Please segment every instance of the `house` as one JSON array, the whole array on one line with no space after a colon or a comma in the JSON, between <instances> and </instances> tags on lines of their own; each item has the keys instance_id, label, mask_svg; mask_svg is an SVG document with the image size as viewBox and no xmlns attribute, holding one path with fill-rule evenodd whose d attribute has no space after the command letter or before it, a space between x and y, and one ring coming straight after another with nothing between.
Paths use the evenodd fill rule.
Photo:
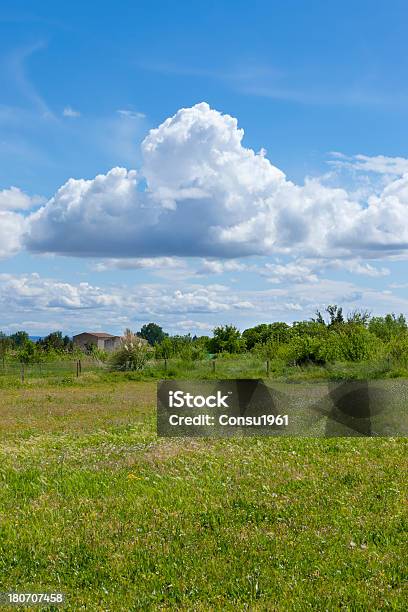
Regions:
<instances>
[{"instance_id":1,"label":"house","mask_svg":"<svg viewBox=\"0 0 408 612\"><path fill-rule=\"evenodd\" d=\"M102 332L84 332L73 336L73 344L83 350L88 350L93 347L109 352L111 352L119 348L121 344L121 337Z\"/></svg>"}]
</instances>

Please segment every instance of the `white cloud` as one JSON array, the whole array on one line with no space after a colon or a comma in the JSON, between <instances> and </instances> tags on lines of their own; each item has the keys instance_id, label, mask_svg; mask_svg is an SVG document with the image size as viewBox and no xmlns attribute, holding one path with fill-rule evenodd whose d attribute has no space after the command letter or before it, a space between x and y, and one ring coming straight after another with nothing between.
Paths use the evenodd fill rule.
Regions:
<instances>
[{"instance_id":1,"label":"white cloud","mask_svg":"<svg viewBox=\"0 0 408 612\"><path fill-rule=\"evenodd\" d=\"M216 325L232 323L243 329L257 323L278 320L290 321L312 317L317 308L322 309L328 304L337 303L344 306L346 312L359 308L367 308L374 314L408 311L408 300L394 294L391 287L386 291L378 291L349 282L322 278L318 283L292 282L285 285L257 289L233 288L223 285L204 285L184 282L126 285L116 284L103 287L88 282L70 283L34 274L13 275L0 273L0 308L3 315L1 328L10 330L21 329L48 331L61 328L66 333L94 329L117 333L127 327L138 330L144 323L155 321L171 332L182 331L196 333L212 329Z\"/></svg>"},{"instance_id":2,"label":"white cloud","mask_svg":"<svg viewBox=\"0 0 408 612\"><path fill-rule=\"evenodd\" d=\"M191 332L191 330L198 330L204 332L213 331L214 325L207 323L199 321L191 320L183 320L175 324L175 328L180 330L184 332Z\"/></svg>"},{"instance_id":3,"label":"white cloud","mask_svg":"<svg viewBox=\"0 0 408 612\"><path fill-rule=\"evenodd\" d=\"M120 109L116 111L119 115L132 119L143 119L147 116L143 113L131 110L121 109Z\"/></svg>"},{"instance_id":4,"label":"white cloud","mask_svg":"<svg viewBox=\"0 0 408 612\"><path fill-rule=\"evenodd\" d=\"M30 196L17 187L12 186L7 189L0 190L0 211L7 211L28 210L44 202L44 198L37 196Z\"/></svg>"},{"instance_id":5,"label":"white cloud","mask_svg":"<svg viewBox=\"0 0 408 612\"><path fill-rule=\"evenodd\" d=\"M63 116L66 117L73 118L77 118L81 116L81 113L78 111L69 106L68 106L63 109Z\"/></svg>"},{"instance_id":6,"label":"white cloud","mask_svg":"<svg viewBox=\"0 0 408 612\"><path fill-rule=\"evenodd\" d=\"M282 172L270 163L263 150L257 154L242 145L243 130L238 128L236 119L213 110L204 103L179 111L150 132L142 144L142 172L117 167L91 180L71 179L64 184L43 208L31 215L25 243L29 250L77 256L129 259L184 256L200 256L208 258L233 258L255 255L287 254L298 257L367 258L388 256L406 252L408 247L408 174L389 180L380 193L373 191L364 203L344 189L329 187L317 179L307 179L304 185L297 185L287 180ZM403 168L403 160L391 162L357 155L353 162L378 168ZM203 267L214 274L227 269L227 264L221 265L210 259ZM132 120L123 110L126 122Z\"/></svg>"},{"instance_id":7,"label":"white cloud","mask_svg":"<svg viewBox=\"0 0 408 612\"><path fill-rule=\"evenodd\" d=\"M11 212L0 210L0 259L12 256L18 252L21 248L21 241L26 225L25 219L21 215Z\"/></svg>"},{"instance_id":8,"label":"white cloud","mask_svg":"<svg viewBox=\"0 0 408 612\"><path fill-rule=\"evenodd\" d=\"M284 179L283 173L272 166L266 158L242 147L243 131L239 130L235 119L212 110L204 103L189 109L183 109L157 129L151 131L142 146L144 161L142 175L116 167L106 175L100 175L92 181L70 180L63 186L39 213L33 216L27 244L32 250L59 252L72 255L126 257L142 257L170 255L221 255L254 251L254 245L224 241L221 231L231 228L264 206L264 200ZM149 189L142 193L141 184L145 177Z\"/></svg>"},{"instance_id":9,"label":"white cloud","mask_svg":"<svg viewBox=\"0 0 408 612\"><path fill-rule=\"evenodd\" d=\"M270 282L276 283L291 282L300 283L307 282L314 283L318 281L317 275L313 268L301 261L295 261L284 264L273 264L267 263L260 271L262 275L267 277Z\"/></svg>"},{"instance_id":10,"label":"white cloud","mask_svg":"<svg viewBox=\"0 0 408 612\"><path fill-rule=\"evenodd\" d=\"M389 157L381 155L375 156L370 156L359 154L352 156L348 156L338 152L331 152L330 155L335 159L328 162L331 165L340 168L346 168L362 172L370 172L380 174L384 174L388 176L401 176L408 172L408 159L401 157Z\"/></svg>"},{"instance_id":11,"label":"white cloud","mask_svg":"<svg viewBox=\"0 0 408 612\"><path fill-rule=\"evenodd\" d=\"M110 294L97 286L93 286L86 282L82 282L76 285L51 279L41 278L38 274L34 273L29 275L15 276L7 274L0 275L0 304L6 304L10 308L24 311L56 309L76 309L113 307L120 305L120 298L113 293Z\"/></svg>"},{"instance_id":12,"label":"white cloud","mask_svg":"<svg viewBox=\"0 0 408 612\"><path fill-rule=\"evenodd\" d=\"M115 258L104 260L95 264L92 269L99 272L103 272L111 270L137 270L141 269L150 270L174 269L185 268L185 262L179 258L171 257L159 257L155 258L141 258L119 259Z\"/></svg>"},{"instance_id":13,"label":"white cloud","mask_svg":"<svg viewBox=\"0 0 408 612\"><path fill-rule=\"evenodd\" d=\"M7 189L0 190L0 259L6 258L14 255L20 251L22 247L22 237L28 226L28 221L21 213L29 210L45 201L40 196L29 196L17 187L13 186Z\"/></svg>"},{"instance_id":14,"label":"white cloud","mask_svg":"<svg viewBox=\"0 0 408 612\"><path fill-rule=\"evenodd\" d=\"M390 275L390 269L383 267L378 268L367 262L361 262L357 260L335 260L330 263L328 267L333 268L343 269L348 271L353 274L371 277L374 278L378 278Z\"/></svg>"},{"instance_id":15,"label":"white cloud","mask_svg":"<svg viewBox=\"0 0 408 612\"><path fill-rule=\"evenodd\" d=\"M204 259L201 265L195 274L199 275L222 274L228 272L238 272L252 269L255 267L235 260L224 260Z\"/></svg>"}]
</instances>

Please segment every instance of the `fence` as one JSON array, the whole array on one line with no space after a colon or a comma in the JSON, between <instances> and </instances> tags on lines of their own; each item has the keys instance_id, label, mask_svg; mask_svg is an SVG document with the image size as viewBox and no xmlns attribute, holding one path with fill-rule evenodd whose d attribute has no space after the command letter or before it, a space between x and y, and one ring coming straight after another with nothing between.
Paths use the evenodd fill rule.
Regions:
<instances>
[{"instance_id":1,"label":"fence","mask_svg":"<svg viewBox=\"0 0 408 612\"><path fill-rule=\"evenodd\" d=\"M220 376L227 378L252 377L256 376L263 377L270 375L270 362L250 356L235 356L237 357L215 359L195 360L188 361L177 358L165 359L150 359L141 372L148 377L166 378L179 376L184 377L204 378ZM78 378L86 372L110 371L109 365L94 359L86 358L79 360L67 360L56 362L47 362L27 364L12 362L0 363L0 379L10 379L24 383L28 380L51 378L63 379L68 378ZM117 370L123 371L122 367Z\"/></svg>"},{"instance_id":2,"label":"fence","mask_svg":"<svg viewBox=\"0 0 408 612\"><path fill-rule=\"evenodd\" d=\"M103 364L95 360L87 359L83 360L65 360L57 362L49 362L33 363L29 364L12 362L4 362L0 363L0 378L18 379L23 383L29 379L53 378L78 377L85 371L97 371Z\"/></svg>"}]
</instances>

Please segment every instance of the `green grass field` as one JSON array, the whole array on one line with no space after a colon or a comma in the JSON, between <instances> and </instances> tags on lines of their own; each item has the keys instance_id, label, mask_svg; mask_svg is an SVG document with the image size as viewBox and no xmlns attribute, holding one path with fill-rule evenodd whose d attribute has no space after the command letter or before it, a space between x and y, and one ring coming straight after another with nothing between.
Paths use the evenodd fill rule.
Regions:
<instances>
[{"instance_id":1,"label":"green grass field","mask_svg":"<svg viewBox=\"0 0 408 612\"><path fill-rule=\"evenodd\" d=\"M158 439L155 433L155 382L99 381L85 375L77 384L34 384L0 390L0 591L64 591L68 610L295 610L407 610L407 438L302 439L298 438L194 439Z\"/></svg>"}]
</instances>

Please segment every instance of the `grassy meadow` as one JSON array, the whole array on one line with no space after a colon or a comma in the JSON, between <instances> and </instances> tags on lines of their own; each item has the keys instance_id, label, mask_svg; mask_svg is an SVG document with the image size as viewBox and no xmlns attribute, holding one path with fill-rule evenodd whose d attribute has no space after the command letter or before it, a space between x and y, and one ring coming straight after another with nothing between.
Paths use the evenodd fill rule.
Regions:
<instances>
[{"instance_id":1,"label":"grassy meadow","mask_svg":"<svg viewBox=\"0 0 408 612\"><path fill-rule=\"evenodd\" d=\"M200 439L158 439L155 433L155 382L127 380L124 376L114 380L86 372L81 378L67 382L29 381L24 385L2 386L0 401L0 591L63 591L66 595L66 609L71 610L320 610L407 610L407 438L296 439L292 438Z\"/></svg>"}]
</instances>

